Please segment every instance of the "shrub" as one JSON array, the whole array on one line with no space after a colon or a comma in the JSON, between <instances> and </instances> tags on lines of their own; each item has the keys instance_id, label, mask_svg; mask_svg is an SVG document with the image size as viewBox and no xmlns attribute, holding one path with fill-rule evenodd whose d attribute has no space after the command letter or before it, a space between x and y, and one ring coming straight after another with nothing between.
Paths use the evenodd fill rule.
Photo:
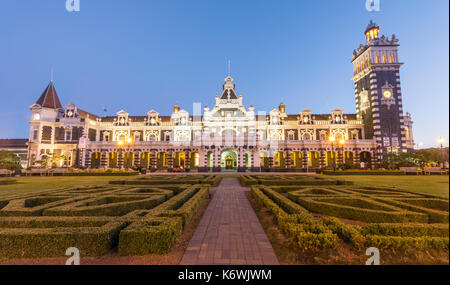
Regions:
<instances>
[{"instance_id":1,"label":"shrub","mask_svg":"<svg viewBox=\"0 0 450 285\"><path fill-rule=\"evenodd\" d=\"M337 171L325 170L321 172L325 175L405 175L404 171L400 170L351 170Z\"/></svg>"},{"instance_id":2,"label":"shrub","mask_svg":"<svg viewBox=\"0 0 450 285\"><path fill-rule=\"evenodd\" d=\"M370 235L366 235L366 243L368 247L376 247L380 249L389 248L396 248L409 249L411 248L421 250L432 249L449 249L449 238L435 237L406 237L388 236Z\"/></svg>"},{"instance_id":3,"label":"shrub","mask_svg":"<svg viewBox=\"0 0 450 285\"><path fill-rule=\"evenodd\" d=\"M16 218L3 218L0 229L0 256L5 258L44 257L64 256L67 248L72 247L77 247L84 256L99 256L108 253L117 243L119 232L127 224L123 221L114 221L110 222L103 218L103 222L90 218L64 218L44 217L42 218L20 218L20 221L12 221L7 219L18 219Z\"/></svg>"},{"instance_id":4,"label":"shrub","mask_svg":"<svg viewBox=\"0 0 450 285\"><path fill-rule=\"evenodd\" d=\"M144 219L133 223L120 232L118 249L119 255L144 255L153 253L158 254L165 254L169 252L173 243L182 234L182 220L180 217L168 218L147 217Z\"/></svg>"},{"instance_id":5,"label":"shrub","mask_svg":"<svg viewBox=\"0 0 450 285\"><path fill-rule=\"evenodd\" d=\"M440 237L449 237L449 224L395 224L383 223L379 224L375 223L366 226L362 229L362 233L365 235L395 236L410 237L421 237L425 236Z\"/></svg>"}]
</instances>

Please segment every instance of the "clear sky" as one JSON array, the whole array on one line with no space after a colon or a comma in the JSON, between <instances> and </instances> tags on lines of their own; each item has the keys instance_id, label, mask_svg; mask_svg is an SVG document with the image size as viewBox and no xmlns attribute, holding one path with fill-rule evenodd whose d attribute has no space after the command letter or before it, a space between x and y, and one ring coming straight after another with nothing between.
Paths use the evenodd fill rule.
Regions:
<instances>
[{"instance_id":1,"label":"clear sky","mask_svg":"<svg viewBox=\"0 0 450 285\"><path fill-rule=\"evenodd\" d=\"M65 0L0 0L0 138L28 137L29 108L38 98L48 84L53 67L55 85L63 105L73 103L88 111L102 115L105 104L111 116L122 108L133 115L143 115L152 108L161 114L169 116L175 103L191 112L193 101L212 106L227 73L227 60L231 58L231 72L237 86L237 91L243 94L245 106L254 105L257 110L269 111L284 101L288 113L297 113L306 107L317 113L327 113L338 106L348 113L355 113L351 58L352 51L365 41L363 32L371 17L365 8L365 0L320 1L272 0L81 0L81 11L69 13L65 8ZM406 64L400 69L404 110L413 114L415 143L422 142L424 147L437 145L437 137L444 136L448 146L449 127L449 0L381 0L381 11L372 16L381 27L381 33L389 36L394 33L400 40L400 60Z\"/></svg>"}]
</instances>

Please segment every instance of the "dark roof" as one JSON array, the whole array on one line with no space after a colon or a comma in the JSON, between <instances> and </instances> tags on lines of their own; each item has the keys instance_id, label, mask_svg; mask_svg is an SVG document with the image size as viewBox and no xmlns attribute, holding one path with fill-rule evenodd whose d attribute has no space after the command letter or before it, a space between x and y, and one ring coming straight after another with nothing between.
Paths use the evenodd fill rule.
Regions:
<instances>
[{"instance_id":1,"label":"dark roof","mask_svg":"<svg viewBox=\"0 0 450 285\"><path fill-rule=\"evenodd\" d=\"M39 98L36 103L42 107L57 109L63 109L54 86L53 81L50 81L49 85L46 88L42 94Z\"/></svg>"},{"instance_id":2,"label":"dark roof","mask_svg":"<svg viewBox=\"0 0 450 285\"><path fill-rule=\"evenodd\" d=\"M77 110L78 114L82 117L80 118L87 118L87 115L89 115L89 118L92 119L96 119L99 117L96 115L81 109L77 108Z\"/></svg>"},{"instance_id":3,"label":"dark roof","mask_svg":"<svg viewBox=\"0 0 450 285\"><path fill-rule=\"evenodd\" d=\"M22 147L26 148L27 146L28 139L0 139L0 148L13 147L17 147L15 148Z\"/></svg>"},{"instance_id":4,"label":"dark roof","mask_svg":"<svg viewBox=\"0 0 450 285\"><path fill-rule=\"evenodd\" d=\"M220 99L228 99L228 91L230 95L230 99L238 99L238 98L234 90L229 88L225 89L224 90L221 95Z\"/></svg>"},{"instance_id":5,"label":"dark roof","mask_svg":"<svg viewBox=\"0 0 450 285\"><path fill-rule=\"evenodd\" d=\"M368 31L374 28L378 28L379 30L379 27L376 23L371 20L370 21L365 31L366 34L367 32Z\"/></svg>"}]
</instances>

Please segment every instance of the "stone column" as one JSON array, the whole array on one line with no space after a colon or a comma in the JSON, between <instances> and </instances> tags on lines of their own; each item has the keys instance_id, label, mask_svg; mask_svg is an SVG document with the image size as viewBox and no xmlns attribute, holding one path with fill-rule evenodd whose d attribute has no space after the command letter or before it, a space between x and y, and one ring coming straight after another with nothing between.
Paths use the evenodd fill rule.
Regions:
<instances>
[{"instance_id":1,"label":"stone column","mask_svg":"<svg viewBox=\"0 0 450 285\"><path fill-rule=\"evenodd\" d=\"M320 149L320 168L325 168L326 153L326 149L322 149L324 148Z\"/></svg>"},{"instance_id":2,"label":"stone column","mask_svg":"<svg viewBox=\"0 0 450 285\"><path fill-rule=\"evenodd\" d=\"M336 165L337 163L336 167L339 168L339 167L343 162L343 152L344 152L343 148L338 148L337 151L337 160Z\"/></svg>"},{"instance_id":3,"label":"stone column","mask_svg":"<svg viewBox=\"0 0 450 285\"><path fill-rule=\"evenodd\" d=\"M272 169L273 167L273 158L274 154L271 150L269 153L268 163L269 165L269 169Z\"/></svg>"},{"instance_id":4,"label":"stone column","mask_svg":"<svg viewBox=\"0 0 450 285\"><path fill-rule=\"evenodd\" d=\"M86 149L84 149L85 154L84 157L85 157L84 159L84 163L83 167L84 166L87 168L91 168L91 151Z\"/></svg>"},{"instance_id":5,"label":"stone column","mask_svg":"<svg viewBox=\"0 0 450 285\"><path fill-rule=\"evenodd\" d=\"M191 151L187 150L185 152L185 163L184 167L187 169L190 169L190 152Z\"/></svg>"},{"instance_id":6,"label":"stone column","mask_svg":"<svg viewBox=\"0 0 450 285\"><path fill-rule=\"evenodd\" d=\"M140 167L141 163L140 162L140 158L141 152L139 151L134 151L134 163L133 163L135 167Z\"/></svg>"},{"instance_id":7,"label":"stone column","mask_svg":"<svg viewBox=\"0 0 450 285\"><path fill-rule=\"evenodd\" d=\"M119 169L123 169L124 167L124 154L123 150L118 150L118 167Z\"/></svg>"},{"instance_id":8,"label":"stone column","mask_svg":"<svg viewBox=\"0 0 450 285\"><path fill-rule=\"evenodd\" d=\"M220 151L219 151L216 149L214 149L213 164L213 172L219 172L221 171L220 158Z\"/></svg>"},{"instance_id":9,"label":"stone column","mask_svg":"<svg viewBox=\"0 0 450 285\"><path fill-rule=\"evenodd\" d=\"M238 172L244 172L246 171L245 160L245 151L241 148L239 148L238 153Z\"/></svg>"},{"instance_id":10,"label":"stone column","mask_svg":"<svg viewBox=\"0 0 450 285\"><path fill-rule=\"evenodd\" d=\"M308 167L308 152L307 150L303 150L302 153L302 168L307 169Z\"/></svg>"},{"instance_id":11,"label":"stone column","mask_svg":"<svg viewBox=\"0 0 450 285\"><path fill-rule=\"evenodd\" d=\"M102 168L108 168L108 152L103 151L102 153L101 151L101 159L100 164Z\"/></svg>"},{"instance_id":12,"label":"stone column","mask_svg":"<svg viewBox=\"0 0 450 285\"><path fill-rule=\"evenodd\" d=\"M286 158L285 160L286 164L286 168L289 169L291 168L291 153L290 149L286 149L285 152Z\"/></svg>"},{"instance_id":13,"label":"stone column","mask_svg":"<svg viewBox=\"0 0 450 285\"><path fill-rule=\"evenodd\" d=\"M356 164L359 168L360 164L360 153L359 148L355 148L354 151L354 164Z\"/></svg>"},{"instance_id":14,"label":"stone column","mask_svg":"<svg viewBox=\"0 0 450 285\"><path fill-rule=\"evenodd\" d=\"M172 168L173 170L173 149L169 149L167 154L168 156L168 166L169 172Z\"/></svg>"},{"instance_id":15,"label":"stone column","mask_svg":"<svg viewBox=\"0 0 450 285\"><path fill-rule=\"evenodd\" d=\"M252 171L256 172L260 172L261 170L260 152L259 149L256 148L253 152L252 155Z\"/></svg>"},{"instance_id":16,"label":"stone column","mask_svg":"<svg viewBox=\"0 0 450 285\"><path fill-rule=\"evenodd\" d=\"M157 151L153 149L152 151L151 149L150 159L150 163L149 167L151 170L152 171L156 171L157 167Z\"/></svg>"}]
</instances>

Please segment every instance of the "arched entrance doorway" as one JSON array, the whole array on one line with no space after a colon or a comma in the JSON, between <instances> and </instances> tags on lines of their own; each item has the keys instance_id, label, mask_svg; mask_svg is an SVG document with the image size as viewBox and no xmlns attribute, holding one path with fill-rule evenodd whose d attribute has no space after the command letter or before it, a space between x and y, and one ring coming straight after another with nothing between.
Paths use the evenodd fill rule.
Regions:
<instances>
[{"instance_id":1,"label":"arched entrance doorway","mask_svg":"<svg viewBox=\"0 0 450 285\"><path fill-rule=\"evenodd\" d=\"M372 158L371 153L367 151L364 151L360 153L360 167L364 169L370 169L372 166Z\"/></svg>"},{"instance_id":2,"label":"arched entrance doorway","mask_svg":"<svg viewBox=\"0 0 450 285\"><path fill-rule=\"evenodd\" d=\"M238 165L237 158L238 158L237 153L235 150L229 149L221 152L221 168L227 170L233 170L237 169Z\"/></svg>"}]
</instances>

